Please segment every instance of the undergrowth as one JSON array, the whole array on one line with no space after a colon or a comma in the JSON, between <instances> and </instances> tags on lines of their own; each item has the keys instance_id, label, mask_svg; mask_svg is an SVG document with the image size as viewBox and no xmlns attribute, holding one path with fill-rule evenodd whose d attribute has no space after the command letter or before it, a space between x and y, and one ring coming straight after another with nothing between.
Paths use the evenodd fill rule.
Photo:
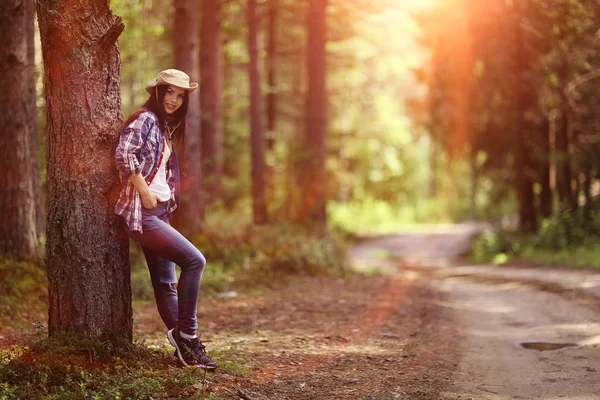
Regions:
<instances>
[{"instance_id":1,"label":"undergrowth","mask_svg":"<svg viewBox=\"0 0 600 400\"><path fill-rule=\"evenodd\" d=\"M56 334L48 339L45 327L38 323L33 333L19 339L17 345L0 350L0 400L25 399L57 400L104 399L218 399L217 395L209 391L203 379L203 371L180 368L173 359L171 347L150 346L139 340L132 344L116 345L96 339L66 334ZM275 226L209 229L191 239L208 259L202 282L203 294L273 285L291 275L342 275L348 273L344 240L338 235L331 233L315 234L296 226L279 225ZM4 289L0 294L1 322L20 329L15 332L31 332L32 312L38 318L46 315L48 302L46 269L42 261L22 262L3 260L0 264L0 284ZM132 242L130 255L132 263L132 293L135 300L154 300L152 286L142 252L138 245ZM228 361L221 363L217 373L237 377L246 375L250 370L250 366ZM211 353L223 360L235 359L229 347L212 344ZM18 327L19 320L24 326Z\"/></svg>"},{"instance_id":2,"label":"undergrowth","mask_svg":"<svg viewBox=\"0 0 600 400\"><path fill-rule=\"evenodd\" d=\"M2 259L0 263L0 303L0 323L4 325L9 324L14 327L19 327L20 324L25 323L30 324L29 317L45 312L48 297L47 284L47 275L44 263L40 260L18 262L11 259Z\"/></svg>"},{"instance_id":3,"label":"undergrowth","mask_svg":"<svg viewBox=\"0 0 600 400\"><path fill-rule=\"evenodd\" d=\"M203 293L215 293L233 290L244 290L261 286L273 286L290 276L305 275L343 275L349 273L346 257L347 245L341 234L330 231L326 233L316 234L299 226L279 224L279 225L235 227L228 229L224 226L206 229L203 233L192 237L192 241L208 260L201 283ZM153 300L153 293L148 272L141 249L137 244L132 243L131 249L132 261L132 288L135 299Z\"/></svg>"},{"instance_id":4,"label":"undergrowth","mask_svg":"<svg viewBox=\"0 0 600 400\"><path fill-rule=\"evenodd\" d=\"M171 357L172 348L158 348L150 349L143 341L138 341L133 344L116 345L96 339L92 339L70 334L59 334L0 352L0 400L23 399L55 400L122 399L216 399L217 397L209 392L205 383L204 371L197 369L179 368ZM221 365L221 372L236 376L244 375L249 371L248 367L231 363Z\"/></svg>"},{"instance_id":5,"label":"undergrowth","mask_svg":"<svg viewBox=\"0 0 600 400\"><path fill-rule=\"evenodd\" d=\"M511 262L525 262L544 265L582 267L600 267L600 214L591 217L585 214L585 210L579 210L573 213L566 208L560 207L553 216L542 221L537 233L525 235L518 232L505 230L489 231L480 234L473 243L471 254L473 260L479 262L493 262L499 264Z\"/></svg>"}]
</instances>

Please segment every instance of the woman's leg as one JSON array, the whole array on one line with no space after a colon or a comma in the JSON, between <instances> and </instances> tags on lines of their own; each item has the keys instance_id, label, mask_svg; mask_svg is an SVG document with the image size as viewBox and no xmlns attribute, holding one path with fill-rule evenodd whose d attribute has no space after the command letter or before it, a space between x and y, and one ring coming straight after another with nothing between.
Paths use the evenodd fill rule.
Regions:
<instances>
[{"instance_id":1,"label":"woman's leg","mask_svg":"<svg viewBox=\"0 0 600 400\"><path fill-rule=\"evenodd\" d=\"M169 330L178 326L178 308L177 279L176 272L174 263L164 258L157 255L149 248L142 247L146 259L150 274L156 302L159 313L163 321Z\"/></svg>"},{"instance_id":2,"label":"woman's leg","mask_svg":"<svg viewBox=\"0 0 600 400\"><path fill-rule=\"evenodd\" d=\"M206 262L205 258L197 248L164 220L166 209L164 205L159 204L154 210L144 210L143 221L143 234L136 232L131 233L131 237L142 245L143 249L150 249L153 254L177 264L181 269L181 275L177 286L178 302L178 325L181 332L190 335L195 335L198 327L197 322L197 304L199 295L200 283Z\"/></svg>"}]
</instances>

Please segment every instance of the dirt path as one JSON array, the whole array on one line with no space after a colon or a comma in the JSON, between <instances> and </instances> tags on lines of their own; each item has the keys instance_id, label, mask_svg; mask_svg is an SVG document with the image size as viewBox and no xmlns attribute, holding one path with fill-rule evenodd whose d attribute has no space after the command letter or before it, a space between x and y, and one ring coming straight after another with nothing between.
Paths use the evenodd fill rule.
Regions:
<instances>
[{"instance_id":1,"label":"dirt path","mask_svg":"<svg viewBox=\"0 0 600 400\"><path fill-rule=\"evenodd\" d=\"M448 260L467 251L470 238L477 226L440 227L431 232L385 236L360 244L352 253L355 262L368 268L381 268L386 274L345 280L319 279L299 279L280 291L252 298L237 298L205 305L202 311L215 334L213 340L220 345L230 343L233 361L252 366L252 371L242 378L219 374L210 377L209 388L225 398L278 399L555 399L600 399L600 381L596 378L600 367L600 297L596 296L600 283L600 275L593 271L458 265ZM559 343L573 345L562 349L542 351L522 348L523 342L543 342L541 349Z\"/></svg>"},{"instance_id":2,"label":"dirt path","mask_svg":"<svg viewBox=\"0 0 600 400\"><path fill-rule=\"evenodd\" d=\"M446 301L443 291L430 287L419 274L410 270L391 276L375 275L350 279L310 278L291 281L284 289L252 297L243 296L219 301L215 299L203 305L200 312L211 331L205 334L209 347L227 349L223 353L214 355L219 361L249 366L251 371L242 377L220 371L207 377L206 389L224 399L244 398L261 399L436 399L450 382L450 375L455 366L456 336L450 316L451 310L436 305ZM139 322L147 329L153 330L151 322ZM140 332L150 338L154 333L147 331Z\"/></svg>"}]
</instances>

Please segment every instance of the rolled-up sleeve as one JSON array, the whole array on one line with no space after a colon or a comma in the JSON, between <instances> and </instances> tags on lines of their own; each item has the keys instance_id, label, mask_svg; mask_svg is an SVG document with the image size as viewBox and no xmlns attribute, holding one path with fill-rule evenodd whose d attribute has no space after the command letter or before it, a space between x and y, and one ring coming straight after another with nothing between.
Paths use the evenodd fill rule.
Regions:
<instances>
[{"instance_id":1,"label":"rolled-up sleeve","mask_svg":"<svg viewBox=\"0 0 600 400\"><path fill-rule=\"evenodd\" d=\"M121 134L119 143L116 150L115 157L117 166L122 175L129 176L136 174L141 173L140 160L140 151L151 127L154 123L153 118L146 112L141 114L125 128Z\"/></svg>"}]
</instances>

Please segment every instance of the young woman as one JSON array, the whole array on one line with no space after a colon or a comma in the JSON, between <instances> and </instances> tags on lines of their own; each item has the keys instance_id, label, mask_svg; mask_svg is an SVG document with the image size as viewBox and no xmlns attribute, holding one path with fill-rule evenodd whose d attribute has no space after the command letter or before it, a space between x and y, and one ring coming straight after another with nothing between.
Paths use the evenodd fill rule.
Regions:
<instances>
[{"instance_id":1,"label":"young woman","mask_svg":"<svg viewBox=\"0 0 600 400\"><path fill-rule=\"evenodd\" d=\"M179 70L169 69L161 72L145 86L150 95L146 103L127 120L116 151L116 162L121 175L122 190L114 212L122 218L130 236L141 245L149 268L158 311L168 330L167 337L176 350L176 355L185 366L212 369L217 368L217 364L209 358L197 332L197 306L200 284L206 260L197 248L169 224L169 219L179 205L179 170L177 158L173 148L173 141L183 144L185 134L185 122L188 105L188 94L197 87L198 83L191 83L188 75ZM178 282L176 273L175 263L182 269Z\"/></svg>"}]
</instances>

